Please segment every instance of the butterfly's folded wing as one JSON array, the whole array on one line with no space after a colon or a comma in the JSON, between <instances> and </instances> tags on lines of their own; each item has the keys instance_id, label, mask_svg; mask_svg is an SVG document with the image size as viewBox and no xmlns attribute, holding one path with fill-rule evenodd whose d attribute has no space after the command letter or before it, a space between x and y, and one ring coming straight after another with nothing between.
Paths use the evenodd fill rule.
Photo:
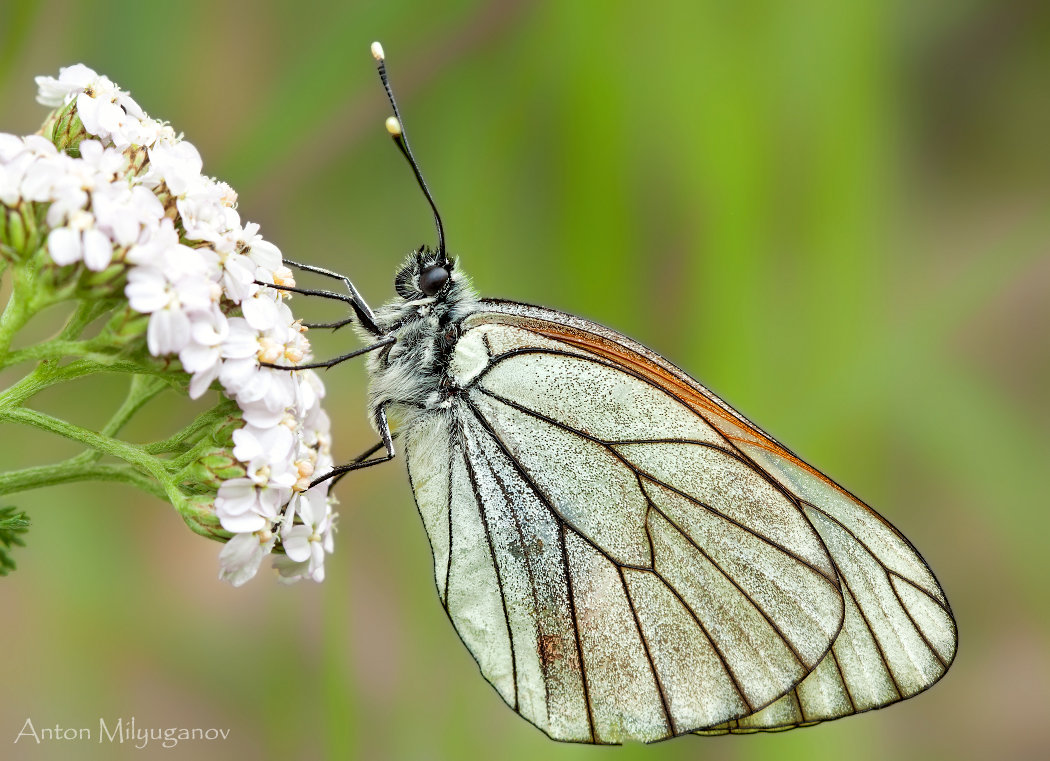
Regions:
<instances>
[{"instance_id":1,"label":"butterfly's folded wing","mask_svg":"<svg viewBox=\"0 0 1050 761\"><path fill-rule=\"evenodd\" d=\"M605 328L559 312L507 302L485 302L488 310L465 320L451 369L463 391L445 416L424 416L405 436L414 492L432 544L439 593L453 623L487 678L510 705L555 739L589 742L650 741L690 731L728 732L792 727L875 707L915 693L938 679L954 655L954 625L941 589L907 541L874 512L802 463L681 371L651 351Z\"/></svg>"}]
</instances>

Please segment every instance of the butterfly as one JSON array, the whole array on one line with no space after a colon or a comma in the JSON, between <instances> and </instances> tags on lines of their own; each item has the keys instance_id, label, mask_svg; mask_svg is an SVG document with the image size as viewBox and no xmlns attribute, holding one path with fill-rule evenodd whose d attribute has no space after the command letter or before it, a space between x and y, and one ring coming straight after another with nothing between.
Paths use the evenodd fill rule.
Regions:
<instances>
[{"instance_id":1,"label":"butterfly","mask_svg":"<svg viewBox=\"0 0 1050 761\"><path fill-rule=\"evenodd\" d=\"M352 316L324 328L352 323L371 344L316 367L368 353L369 411L382 442L318 481L395 458L393 429L402 443L413 493L431 545L438 598L484 676L509 706L555 740L589 743L651 742L686 733L713 734L785 730L879 708L915 695L940 680L956 656L957 630L950 606L936 578L912 544L881 515L768 435L679 368L646 347L604 326L549 308L477 297L446 248L442 220L409 146L388 80L382 48L375 42L373 52L394 114L386 123L434 212L439 245L413 251L395 276L396 299L373 312L348 278L316 266L295 265L345 282L349 294L291 289L346 301Z\"/></svg>"}]
</instances>

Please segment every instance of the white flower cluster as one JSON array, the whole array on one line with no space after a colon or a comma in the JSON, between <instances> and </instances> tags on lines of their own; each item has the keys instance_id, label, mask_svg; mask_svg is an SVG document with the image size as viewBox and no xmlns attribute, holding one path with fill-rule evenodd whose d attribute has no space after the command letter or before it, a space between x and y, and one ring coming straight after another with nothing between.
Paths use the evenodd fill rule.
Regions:
<instances>
[{"instance_id":1,"label":"white flower cluster","mask_svg":"<svg viewBox=\"0 0 1050 761\"><path fill-rule=\"evenodd\" d=\"M216 381L240 407L245 425L234 432L233 456L243 464L246 476L225 480L218 489L214 508L223 528L235 534L220 552L221 577L238 586L252 577L279 539L286 554L273 558L283 580L324 579L324 555L332 551L333 517L326 482L309 489L312 478L331 469L329 421L321 405L325 387L312 370L290 372L260 366L259 362L297 364L309 356L310 345L279 290L257 284L294 285L277 247L261 238L256 223L241 224L235 193L228 185L202 175L202 161L197 149L165 124L149 118L128 94L83 64L61 69L59 78L37 77L40 103L62 109L73 102L88 138L79 143L79 158L60 151L44 137L0 134L0 202L12 208L23 202L47 203L47 251L56 265L82 264L96 272L117 264L127 268L125 294L132 309L148 316L147 346L154 357L176 355L190 376L189 395L197 399Z\"/></svg>"}]
</instances>

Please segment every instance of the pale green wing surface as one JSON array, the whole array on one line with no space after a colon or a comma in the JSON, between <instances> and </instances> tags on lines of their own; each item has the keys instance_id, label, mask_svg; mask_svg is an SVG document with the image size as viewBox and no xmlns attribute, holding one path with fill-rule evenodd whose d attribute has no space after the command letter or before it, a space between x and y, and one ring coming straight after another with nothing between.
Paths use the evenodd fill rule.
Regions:
<instances>
[{"instance_id":1,"label":"pale green wing surface","mask_svg":"<svg viewBox=\"0 0 1050 761\"><path fill-rule=\"evenodd\" d=\"M693 379L649 350L601 326L554 311L506 302L487 302L491 309L466 319L450 367L456 391L446 412L420 416L404 434L410 477L434 554L438 590L450 618L484 674L508 704L554 739L583 742L651 741L691 731L719 733L786 729L876 707L913 694L940 678L954 654L955 630L943 593L921 558L890 524L813 471Z\"/></svg>"},{"instance_id":2,"label":"pale green wing surface","mask_svg":"<svg viewBox=\"0 0 1050 761\"><path fill-rule=\"evenodd\" d=\"M509 705L554 738L582 742L653 741L749 715L789 691L822 659L842 625L843 605L835 572L820 540L797 506L727 445L724 438L685 405L643 380L583 357L545 354L554 360L515 352L485 359L486 367L444 415L426 416L405 433L410 474L434 553L438 588L453 623L485 675ZM545 383L556 391L548 396L532 390ZM417 472L423 466L440 470L445 477ZM666 440L648 441L652 431Z\"/></svg>"},{"instance_id":3,"label":"pale green wing surface","mask_svg":"<svg viewBox=\"0 0 1050 761\"><path fill-rule=\"evenodd\" d=\"M435 579L440 599L445 602L449 570L451 535L450 514L451 477L451 443L446 419L438 416L421 419L406 437L406 456L410 481L419 511L431 545L435 569Z\"/></svg>"}]
</instances>

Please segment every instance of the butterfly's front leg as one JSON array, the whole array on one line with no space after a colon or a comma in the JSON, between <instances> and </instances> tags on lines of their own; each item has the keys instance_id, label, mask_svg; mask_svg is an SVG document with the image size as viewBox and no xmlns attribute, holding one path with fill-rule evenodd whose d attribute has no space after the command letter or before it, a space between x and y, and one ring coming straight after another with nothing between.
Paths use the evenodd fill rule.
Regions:
<instances>
[{"instance_id":1,"label":"butterfly's front leg","mask_svg":"<svg viewBox=\"0 0 1050 761\"><path fill-rule=\"evenodd\" d=\"M351 323L356 318L362 327L376 337L383 333L376 324L374 313L349 278L324 268L284 259L284 263L303 270L341 281L347 287L349 294L345 295L325 291L285 286L256 281L260 285L294 293L333 299L342 301L350 305L354 314L342 320L333 322L307 324L307 327L327 329L337 329Z\"/></svg>"},{"instance_id":2,"label":"butterfly's front leg","mask_svg":"<svg viewBox=\"0 0 1050 761\"><path fill-rule=\"evenodd\" d=\"M325 361L292 365L281 365L259 361L260 366L286 370L294 370L317 369L321 368L328 369L342 362L392 344L396 342L396 336L388 335L367 346Z\"/></svg>"},{"instance_id":3,"label":"butterfly's front leg","mask_svg":"<svg viewBox=\"0 0 1050 761\"><path fill-rule=\"evenodd\" d=\"M349 472L392 460L395 455L393 439L387 419L384 405L377 409L375 419L375 425L381 436L381 442L375 445L349 463L344 465L334 467L330 472L314 480L310 485L312 487L328 479L334 479L333 484ZM385 454L379 457L368 459L380 450L385 448Z\"/></svg>"}]
</instances>

